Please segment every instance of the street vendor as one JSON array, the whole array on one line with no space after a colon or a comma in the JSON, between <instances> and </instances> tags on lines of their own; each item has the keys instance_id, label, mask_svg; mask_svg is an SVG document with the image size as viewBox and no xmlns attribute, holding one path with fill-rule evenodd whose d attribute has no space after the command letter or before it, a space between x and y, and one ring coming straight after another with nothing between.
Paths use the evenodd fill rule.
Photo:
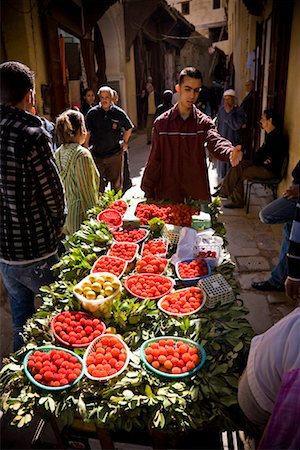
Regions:
<instances>
[{"instance_id":1,"label":"street vendor","mask_svg":"<svg viewBox=\"0 0 300 450\"><path fill-rule=\"evenodd\" d=\"M179 78L179 84L175 86L179 96L177 104L158 118L154 123L152 131L152 146L142 180L141 187L147 198L158 200L168 199L180 204L186 199L210 201L210 196L208 176L206 161L205 144L207 144L208 151L221 161L230 161L232 166L237 165L242 158L241 145L234 147L231 142L221 137L211 119L194 106L202 86L202 76L200 71L193 67L187 67L181 71Z\"/></svg>"}]
</instances>

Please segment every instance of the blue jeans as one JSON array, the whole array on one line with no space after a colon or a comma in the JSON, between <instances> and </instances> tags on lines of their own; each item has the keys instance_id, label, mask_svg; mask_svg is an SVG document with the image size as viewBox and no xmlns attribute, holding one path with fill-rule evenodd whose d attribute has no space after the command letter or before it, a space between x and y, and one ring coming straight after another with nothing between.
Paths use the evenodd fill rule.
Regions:
<instances>
[{"instance_id":1,"label":"blue jeans","mask_svg":"<svg viewBox=\"0 0 300 450\"><path fill-rule=\"evenodd\" d=\"M21 348L24 342L21 333L26 322L35 312L34 299L41 286L50 284L55 280L51 270L52 266L59 261L57 254L43 260L34 263L21 265L12 265L4 263L0 263L0 271L2 275L3 281L7 291L12 313L13 331L13 349L16 351Z\"/></svg>"},{"instance_id":2,"label":"blue jeans","mask_svg":"<svg viewBox=\"0 0 300 450\"><path fill-rule=\"evenodd\" d=\"M286 256L288 248L290 231L296 208L297 199L292 199L290 200L284 197L281 197L274 200L260 211L259 215L261 222L268 224L278 224L285 223L283 231L283 236L279 258L277 265L273 269L268 282L277 288L283 287L287 274L287 267Z\"/></svg>"}]
</instances>

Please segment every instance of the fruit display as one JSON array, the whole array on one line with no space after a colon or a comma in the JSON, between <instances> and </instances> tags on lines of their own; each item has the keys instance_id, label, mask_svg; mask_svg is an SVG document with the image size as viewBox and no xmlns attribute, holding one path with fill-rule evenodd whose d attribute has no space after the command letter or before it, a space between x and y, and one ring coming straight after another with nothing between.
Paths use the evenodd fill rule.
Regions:
<instances>
[{"instance_id":1,"label":"fruit display","mask_svg":"<svg viewBox=\"0 0 300 450\"><path fill-rule=\"evenodd\" d=\"M173 281L172 279L162 275L146 274L130 275L125 281L125 287L130 294L138 298L144 299L145 298L158 299L170 292L173 287Z\"/></svg>"},{"instance_id":2,"label":"fruit display","mask_svg":"<svg viewBox=\"0 0 300 450\"><path fill-rule=\"evenodd\" d=\"M73 292L82 303L83 308L88 311L94 313L98 313L102 317L109 317L111 310L112 300L120 296L121 286L120 280L114 275L108 272L100 272L98 273L90 274L73 287Z\"/></svg>"},{"instance_id":3,"label":"fruit display","mask_svg":"<svg viewBox=\"0 0 300 450\"><path fill-rule=\"evenodd\" d=\"M163 273L166 268L168 261L166 258L163 258L149 254L145 256L138 261L137 261L135 270L139 273L149 273L158 274Z\"/></svg>"},{"instance_id":4,"label":"fruit display","mask_svg":"<svg viewBox=\"0 0 300 450\"><path fill-rule=\"evenodd\" d=\"M41 347L29 352L24 359L24 366L25 372L30 381L37 386L42 388L44 387L56 390L63 389L70 387L79 381L83 375L83 363L80 357L71 351L58 347Z\"/></svg>"},{"instance_id":5,"label":"fruit display","mask_svg":"<svg viewBox=\"0 0 300 450\"><path fill-rule=\"evenodd\" d=\"M94 380L107 380L116 376L117 376L126 369L129 361L129 350L125 343L116 335L109 334L105 334L94 340L94 341L87 349L83 359L84 363L86 376Z\"/></svg>"},{"instance_id":6,"label":"fruit display","mask_svg":"<svg viewBox=\"0 0 300 450\"><path fill-rule=\"evenodd\" d=\"M124 216L125 213L128 207L127 202L121 199L117 200L116 200L112 203L109 206L110 209L113 209L117 211L122 215L120 216Z\"/></svg>"},{"instance_id":7,"label":"fruit display","mask_svg":"<svg viewBox=\"0 0 300 450\"><path fill-rule=\"evenodd\" d=\"M142 225L146 225L148 221L154 218L157 218L164 221L165 223L183 226L191 226L192 219L192 215L197 214L197 209L192 206L188 205L174 204L156 204L152 203L150 204L143 202L137 205L136 209L135 214L140 220Z\"/></svg>"},{"instance_id":8,"label":"fruit display","mask_svg":"<svg viewBox=\"0 0 300 450\"><path fill-rule=\"evenodd\" d=\"M193 314L197 312L204 306L205 302L205 294L201 289L197 287L192 286L187 288L181 289L167 295L160 299L158 303L158 307L164 312L170 315L179 316L183 316Z\"/></svg>"},{"instance_id":9,"label":"fruit display","mask_svg":"<svg viewBox=\"0 0 300 450\"><path fill-rule=\"evenodd\" d=\"M145 366L159 375L177 378L183 377L191 375L201 368L205 360L205 351L200 345L187 339L168 336L150 339L143 344L140 352L142 360Z\"/></svg>"},{"instance_id":10,"label":"fruit display","mask_svg":"<svg viewBox=\"0 0 300 450\"><path fill-rule=\"evenodd\" d=\"M160 239L153 239L145 242L144 242L142 250L142 256L145 256L150 254L165 257L167 253L167 244L164 240Z\"/></svg>"},{"instance_id":11,"label":"fruit display","mask_svg":"<svg viewBox=\"0 0 300 450\"><path fill-rule=\"evenodd\" d=\"M127 261L116 256L102 255L97 260L94 264L92 268L91 273L103 272L108 270L109 272L114 274L115 275L119 278L121 278L125 271L127 267Z\"/></svg>"},{"instance_id":12,"label":"fruit display","mask_svg":"<svg viewBox=\"0 0 300 450\"><path fill-rule=\"evenodd\" d=\"M138 244L134 243L126 242L114 242L108 251L107 255L110 256L118 257L130 263L136 258L139 248Z\"/></svg>"},{"instance_id":13,"label":"fruit display","mask_svg":"<svg viewBox=\"0 0 300 450\"><path fill-rule=\"evenodd\" d=\"M148 234L148 230L140 228L140 229L127 229L114 232L113 235L114 239L119 242L128 242L139 243L143 241L147 236Z\"/></svg>"},{"instance_id":14,"label":"fruit display","mask_svg":"<svg viewBox=\"0 0 300 450\"><path fill-rule=\"evenodd\" d=\"M86 347L97 337L104 333L106 329L105 324L97 318L95 318L91 315L80 311L67 311L57 314L51 321L51 328L56 339L62 344L73 347Z\"/></svg>"},{"instance_id":15,"label":"fruit display","mask_svg":"<svg viewBox=\"0 0 300 450\"><path fill-rule=\"evenodd\" d=\"M108 229L113 232L117 230L121 227L122 223L122 216L117 210L113 209L106 209L104 210L98 214L97 219L99 222L104 221L107 225Z\"/></svg>"}]
</instances>

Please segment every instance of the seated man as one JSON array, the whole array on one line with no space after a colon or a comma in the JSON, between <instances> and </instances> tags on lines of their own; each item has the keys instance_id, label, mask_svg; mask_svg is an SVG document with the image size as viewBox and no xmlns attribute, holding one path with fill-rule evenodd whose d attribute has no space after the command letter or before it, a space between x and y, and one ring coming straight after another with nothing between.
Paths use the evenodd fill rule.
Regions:
<instances>
[{"instance_id":1,"label":"seated man","mask_svg":"<svg viewBox=\"0 0 300 450\"><path fill-rule=\"evenodd\" d=\"M265 142L255 153L253 161L244 160L239 163L236 167L232 167L224 178L221 189L212 195L213 197L220 196L224 198L230 197L231 202L223 205L227 208L244 208L244 190L243 183L245 179L252 179L256 178L269 179L280 176L282 168L283 162L287 154L287 147L282 133L279 126L279 115L273 110L265 110L262 115L260 123L262 128L267 133Z\"/></svg>"},{"instance_id":2,"label":"seated man","mask_svg":"<svg viewBox=\"0 0 300 450\"><path fill-rule=\"evenodd\" d=\"M292 183L282 196L276 199L262 209L259 214L260 219L263 223L270 224L285 224L283 234L279 259L277 264L273 269L270 276L267 280L258 282L252 282L252 288L262 291L284 291L285 289L284 285L287 274L287 262L286 257L292 222L296 209L297 200L299 196L300 178L300 161L299 161L292 172L293 181Z\"/></svg>"}]
</instances>

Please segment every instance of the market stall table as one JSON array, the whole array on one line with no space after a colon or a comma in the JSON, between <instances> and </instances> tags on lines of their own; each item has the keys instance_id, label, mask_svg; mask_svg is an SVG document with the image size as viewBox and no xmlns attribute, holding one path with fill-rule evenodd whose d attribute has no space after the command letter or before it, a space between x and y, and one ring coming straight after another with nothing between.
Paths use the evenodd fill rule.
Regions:
<instances>
[{"instance_id":1,"label":"market stall table","mask_svg":"<svg viewBox=\"0 0 300 450\"><path fill-rule=\"evenodd\" d=\"M37 411L48 417L57 417L69 424L76 415L86 422L95 423L100 440L105 440L105 448L114 448L108 430L122 430L143 429L149 431L172 433L180 431L217 429L222 430L245 428L246 423L237 403L237 383L244 364L244 358L252 336L252 330L245 318L247 312L238 299L238 285L233 276L234 266L230 260L230 255L224 251L220 265L212 270L213 274L223 274L233 289L234 297L231 302L215 304L213 309L205 307L189 317L173 317L161 311L157 306L156 300L134 298L124 287L124 276L121 298L112 303L111 312L103 319L108 332L118 332L131 350L129 367L117 377L104 382L91 380L84 376L77 385L58 393L38 389L30 383L24 372L22 361L27 351L41 345L56 344L50 325L52 317L60 311L81 310L83 304L73 295L73 286L86 276L99 256L108 250L112 242L112 236L105 224L94 219L100 211L96 209L90 213L90 218L68 241L68 253L62 257L55 269L59 276L58 281L41 289L43 303L40 309L26 325L24 334L26 343L22 350L8 359L1 372L2 409L13 414L13 424L19 427L28 425ZM177 336L191 339L205 348L206 360L202 368L189 377L172 380L157 375L148 370L139 358L139 349L145 340L160 336ZM148 238L158 237L157 221L153 221ZM174 270L168 264L166 276L176 277ZM73 349L82 357L85 349ZM183 288L177 278L176 289ZM218 222L216 228L221 228Z\"/></svg>"}]
</instances>

